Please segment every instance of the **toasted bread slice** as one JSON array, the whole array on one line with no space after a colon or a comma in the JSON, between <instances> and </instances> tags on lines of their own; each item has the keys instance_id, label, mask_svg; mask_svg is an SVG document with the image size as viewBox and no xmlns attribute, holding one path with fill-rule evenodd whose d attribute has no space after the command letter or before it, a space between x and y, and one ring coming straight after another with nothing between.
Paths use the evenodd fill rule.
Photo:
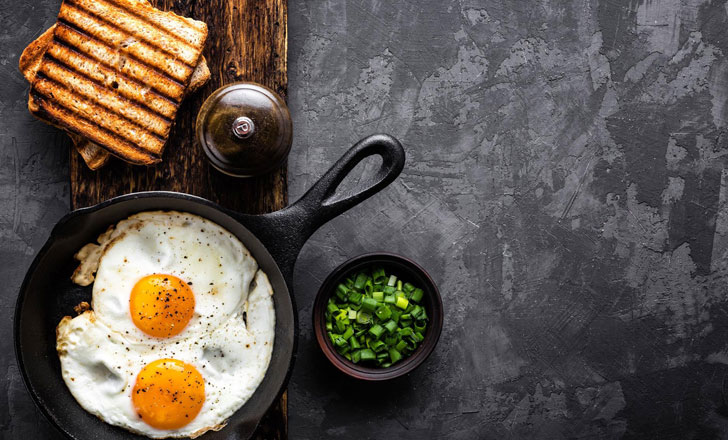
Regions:
<instances>
[{"instance_id":1,"label":"toasted bread slice","mask_svg":"<svg viewBox=\"0 0 728 440\"><path fill-rule=\"evenodd\" d=\"M89 168L92 170L96 170L104 166L111 157L111 154L97 144L75 134L69 134L73 142L75 148Z\"/></svg>"},{"instance_id":2,"label":"toasted bread slice","mask_svg":"<svg viewBox=\"0 0 728 440\"><path fill-rule=\"evenodd\" d=\"M71 134L71 137L74 141L74 145L90 169L95 170L103 166L107 162L110 157L110 153L98 145L75 134ZM208 65L203 57L194 72L189 86L187 90L187 94L193 93L201 88L210 79L210 73Z\"/></svg>"},{"instance_id":3,"label":"toasted bread slice","mask_svg":"<svg viewBox=\"0 0 728 440\"><path fill-rule=\"evenodd\" d=\"M98 145L75 134L71 134L75 147L91 170L95 170L105 165L110 157L110 153ZM194 72L189 86L186 93L191 94L203 86L210 79L210 72L206 62L203 57Z\"/></svg>"},{"instance_id":4,"label":"toasted bread slice","mask_svg":"<svg viewBox=\"0 0 728 440\"><path fill-rule=\"evenodd\" d=\"M53 38L55 24L28 45L21 55L19 65L21 72L30 83L35 76L42 58ZM101 167L107 163L110 155L107 151L98 145L72 132L68 132L73 142L74 146L90 169L95 170ZM186 93L192 93L202 87L210 79L210 70L203 56L194 70ZM29 108L33 114L37 112L37 104L34 103L31 95L29 101Z\"/></svg>"},{"instance_id":5,"label":"toasted bread slice","mask_svg":"<svg viewBox=\"0 0 728 440\"><path fill-rule=\"evenodd\" d=\"M142 0L64 0L52 36L32 78L29 107L35 115L97 144L126 161L137 164L151 164L159 161L178 108L201 58L200 54L207 35L207 28L204 23L157 10ZM40 49L34 47L29 56Z\"/></svg>"},{"instance_id":6,"label":"toasted bread slice","mask_svg":"<svg viewBox=\"0 0 728 440\"><path fill-rule=\"evenodd\" d=\"M28 45L23 51L19 59L19 69L28 82L32 82L38 70L41 60L53 38L55 24L54 24Z\"/></svg>"},{"instance_id":7,"label":"toasted bread slice","mask_svg":"<svg viewBox=\"0 0 728 440\"><path fill-rule=\"evenodd\" d=\"M110 157L110 153L98 145L75 134L71 134L71 137L74 141L74 145L90 169L95 170L101 167L107 162ZM204 85L210 79L210 72L206 62L203 57L194 72L189 86L187 90L187 94L193 93Z\"/></svg>"}]
</instances>

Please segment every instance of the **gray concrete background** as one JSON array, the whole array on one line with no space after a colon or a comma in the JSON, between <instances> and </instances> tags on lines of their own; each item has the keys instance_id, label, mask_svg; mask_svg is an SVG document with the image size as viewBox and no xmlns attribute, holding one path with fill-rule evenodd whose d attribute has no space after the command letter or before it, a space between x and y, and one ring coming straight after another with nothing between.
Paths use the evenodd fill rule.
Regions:
<instances>
[{"instance_id":1,"label":"gray concrete background","mask_svg":"<svg viewBox=\"0 0 728 440\"><path fill-rule=\"evenodd\" d=\"M291 200L301 195L349 145L368 133L384 131L401 138L409 159L401 178L382 193L323 227L304 248L296 269L295 286L301 317L300 356L290 386L290 432L293 439L350 438L728 438L728 408L722 393L728 370L728 209L726 102L728 95L728 7L725 1L690 0L612 1L332 1L290 1L290 102L296 137L289 164ZM67 143L57 131L33 120L25 109L25 84L16 67L19 51L54 20L59 0L44 0L27 4L0 0L0 276L4 286L0 301L0 437L15 439L56 437L31 402L21 382L12 352L11 314L21 277L53 224L68 208ZM311 305L319 284L332 268L352 256L373 250L397 251L423 263L440 285L446 310L445 328L436 352L420 369L403 379L380 386L362 385L339 376L317 352L310 325Z\"/></svg>"}]
</instances>

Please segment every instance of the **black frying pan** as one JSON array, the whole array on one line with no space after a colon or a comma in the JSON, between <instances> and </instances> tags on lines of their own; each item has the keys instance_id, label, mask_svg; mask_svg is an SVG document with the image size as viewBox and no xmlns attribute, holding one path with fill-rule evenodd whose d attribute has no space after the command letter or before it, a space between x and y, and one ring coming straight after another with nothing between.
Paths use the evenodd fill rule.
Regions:
<instances>
[{"instance_id":1,"label":"black frying pan","mask_svg":"<svg viewBox=\"0 0 728 440\"><path fill-rule=\"evenodd\" d=\"M143 438L109 425L82 409L71 395L62 379L59 360L55 348L55 327L64 315L74 315L73 306L83 301L90 301L91 287L79 287L69 281L75 265L73 254L85 244L91 242L109 226L135 213L150 210L178 210L200 215L226 228L243 242L268 276L273 288L276 319L275 340L271 362L262 382L249 401L229 419L228 426L221 431L206 433L204 439L246 439L252 434L261 418L283 389L289 377L294 362L297 339L297 312L291 290L294 263L301 248L313 232L323 224L381 190L395 179L403 169L405 157L401 144L389 135L373 135L358 142L299 200L285 209L265 215L244 215L223 208L203 198L175 192L143 192L118 197L88 208L79 209L63 217L52 231L50 237L32 263L21 287L16 306L14 327L15 347L21 373L32 398L51 423L72 439L116 439ZM381 167L364 185L365 189L352 194L336 195L336 189L352 169L363 159L378 154L383 160Z\"/></svg>"}]
</instances>

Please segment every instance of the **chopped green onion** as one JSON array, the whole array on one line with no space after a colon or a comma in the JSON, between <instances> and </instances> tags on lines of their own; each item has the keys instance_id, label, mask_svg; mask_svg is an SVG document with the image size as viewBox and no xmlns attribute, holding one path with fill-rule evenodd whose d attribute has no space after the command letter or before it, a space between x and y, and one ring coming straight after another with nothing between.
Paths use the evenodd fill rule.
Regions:
<instances>
[{"instance_id":1,"label":"chopped green onion","mask_svg":"<svg viewBox=\"0 0 728 440\"><path fill-rule=\"evenodd\" d=\"M342 347L348 342L343 337L339 336L335 336L334 339L334 344L338 347Z\"/></svg>"},{"instance_id":2,"label":"chopped green onion","mask_svg":"<svg viewBox=\"0 0 728 440\"><path fill-rule=\"evenodd\" d=\"M373 270L372 275L373 278L375 283L383 283L385 282L387 278L385 272L383 268L377 268Z\"/></svg>"},{"instance_id":3,"label":"chopped green onion","mask_svg":"<svg viewBox=\"0 0 728 440\"><path fill-rule=\"evenodd\" d=\"M356 319L357 323L362 324L366 324L370 322L371 322L371 316L370 314L363 311L359 311L358 310Z\"/></svg>"},{"instance_id":4,"label":"chopped green onion","mask_svg":"<svg viewBox=\"0 0 728 440\"><path fill-rule=\"evenodd\" d=\"M393 320L389 320L384 324L384 328L390 333L394 332L397 327L397 323Z\"/></svg>"},{"instance_id":5,"label":"chopped green onion","mask_svg":"<svg viewBox=\"0 0 728 440\"><path fill-rule=\"evenodd\" d=\"M418 305L416 305L412 310L410 313L412 316L413 317L416 319L420 316L422 312L422 308Z\"/></svg>"},{"instance_id":6,"label":"chopped green onion","mask_svg":"<svg viewBox=\"0 0 728 440\"><path fill-rule=\"evenodd\" d=\"M362 299L362 309L370 313L374 312L377 306L377 302L374 298L366 297Z\"/></svg>"},{"instance_id":7,"label":"chopped green onion","mask_svg":"<svg viewBox=\"0 0 728 440\"><path fill-rule=\"evenodd\" d=\"M424 291L411 283L402 280L380 268L368 268L345 279L337 285L326 306L325 323L327 334L336 351L349 361L384 368L391 366L410 356L424 339L427 329L428 319L425 306L418 304L424 296Z\"/></svg>"},{"instance_id":8,"label":"chopped green onion","mask_svg":"<svg viewBox=\"0 0 728 440\"><path fill-rule=\"evenodd\" d=\"M356 304L360 304L360 303L362 299L363 295L355 291L350 293L348 298L349 302Z\"/></svg>"},{"instance_id":9,"label":"chopped green onion","mask_svg":"<svg viewBox=\"0 0 728 440\"><path fill-rule=\"evenodd\" d=\"M337 292L342 293L344 296L341 298L343 299L347 296L350 289L343 284L339 284L337 287Z\"/></svg>"},{"instance_id":10,"label":"chopped green onion","mask_svg":"<svg viewBox=\"0 0 728 440\"><path fill-rule=\"evenodd\" d=\"M378 340L371 343L371 349L378 353L379 352L385 349L386 349L386 345L383 341L379 340Z\"/></svg>"},{"instance_id":11,"label":"chopped green onion","mask_svg":"<svg viewBox=\"0 0 728 440\"><path fill-rule=\"evenodd\" d=\"M405 337L412 337L413 335L413 331L411 327L406 327L399 330L399 332L400 336L404 338Z\"/></svg>"},{"instance_id":12,"label":"chopped green onion","mask_svg":"<svg viewBox=\"0 0 728 440\"><path fill-rule=\"evenodd\" d=\"M385 330L381 325L377 324L376 324L369 329L369 333L373 335L374 337L378 339L382 334Z\"/></svg>"},{"instance_id":13,"label":"chopped green onion","mask_svg":"<svg viewBox=\"0 0 728 440\"><path fill-rule=\"evenodd\" d=\"M373 283L372 283L371 279L367 279L366 283L365 284L365 292L368 293L372 293L374 289Z\"/></svg>"},{"instance_id":14,"label":"chopped green onion","mask_svg":"<svg viewBox=\"0 0 728 440\"><path fill-rule=\"evenodd\" d=\"M361 360L372 360L376 358L375 352L370 349L363 349L359 351Z\"/></svg>"},{"instance_id":15,"label":"chopped green onion","mask_svg":"<svg viewBox=\"0 0 728 440\"><path fill-rule=\"evenodd\" d=\"M386 320L390 318L392 314L392 309L388 306L385 305L378 307L375 313L377 317L381 320Z\"/></svg>"},{"instance_id":16,"label":"chopped green onion","mask_svg":"<svg viewBox=\"0 0 728 440\"><path fill-rule=\"evenodd\" d=\"M410 299L415 302L419 303L421 300L423 296L423 290L419 288L415 288L412 294Z\"/></svg>"},{"instance_id":17,"label":"chopped green onion","mask_svg":"<svg viewBox=\"0 0 728 440\"><path fill-rule=\"evenodd\" d=\"M359 273L356 278L356 279L354 283L354 288L360 290L364 288L368 278L365 273Z\"/></svg>"}]
</instances>

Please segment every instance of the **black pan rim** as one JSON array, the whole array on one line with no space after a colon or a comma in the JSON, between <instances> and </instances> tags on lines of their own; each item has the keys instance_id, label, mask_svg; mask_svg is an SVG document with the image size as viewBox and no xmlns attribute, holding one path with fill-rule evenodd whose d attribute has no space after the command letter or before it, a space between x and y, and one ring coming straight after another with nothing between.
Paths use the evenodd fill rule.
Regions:
<instances>
[{"instance_id":1,"label":"black pan rim","mask_svg":"<svg viewBox=\"0 0 728 440\"><path fill-rule=\"evenodd\" d=\"M21 308L25 301L25 293L32 274L35 270L41 259L47 252L52 243L53 231L43 246L36 255L28 269L21 285L15 305L13 329L13 343L16 357L16 361L25 387L32 399L35 405L54 428L67 437L72 438L71 434L61 427L59 423L53 418L38 396L31 387L30 381L28 377L23 359L19 336L20 332L20 322ZM62 221L72 218L72 212L62 217L56 224L56 227Z\"/></svg>"},{"instance_id":2,"label":"black pan rim","mask_svg":"<svg viewBox=\"0 0 728 440\"><path fill-rule=\"evenodd\" d=\"M74 210L66 214L57 221L44 244L35 256L27 270L17 296L13 318L13 343L17 365L22 377L24 386L31 397L35 405L54 428L65 437L72 439L77 438L62 426L50 413L39 396L32 388L24 362L19 338L21 309L24 303L27 286L39 263L55 240L58 228L73 218L100 210L113 204L125 201L145 198L162 197L187 200L214 208L229 216L235 221L241 223L238 219L231 215L231 211L205 198L185 193L170 191L145 191L121 195L103 201L95 205ZM294 312L294 334L291 358L287 372L282 383L271 404L278 400L285 390L290 379L296 358L299 333L297 307L289 286L286 286L287 294L291 301ZM268 411L269 406L263 411L263 415Z\"/></svg>"}]
</instances>

